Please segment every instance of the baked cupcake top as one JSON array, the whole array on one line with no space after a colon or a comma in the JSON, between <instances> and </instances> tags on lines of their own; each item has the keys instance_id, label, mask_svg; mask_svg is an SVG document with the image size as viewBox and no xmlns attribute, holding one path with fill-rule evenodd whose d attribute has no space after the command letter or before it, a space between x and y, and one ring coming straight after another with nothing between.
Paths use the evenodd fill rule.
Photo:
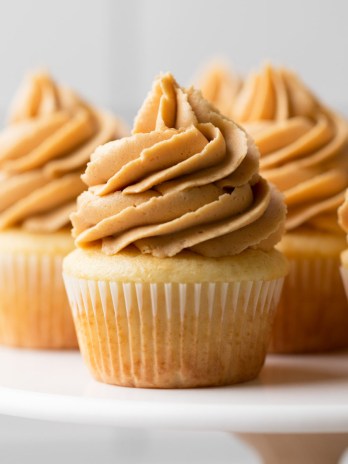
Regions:
<instances>
[{"instance_id":1,"label":"baked cupcake top","mask_svg":"<svg viewBox=\"0 0 348 464\"><path fill-rule=\"evenodd\" d=\"M0 229L16 226L35 232L52 232L69 226L69 216L76 207L76 198L85 189L80 177L92 152L100 145L125 133L123 125L108 113L99 111L91 107L70 90L59 85L46 73L38 72L26 77L14 100L10 113L8 126L0 134Z\"/></svg>"},{"instance_id":2,"label":"baked cupcake top","mask_svg":"<svg viewBox=\"0 0 348 464\"><path fill-rule=\"evenodd\" d=\"M269 250L281 239L285 217L285 208L282 196L258 175L259 154L253 142L246 132L221 114L202 98L201 93L193 88L183 89L176 82L171 74L165 74L155 80L153 87L136 117L132 136L108 143L98 148L93 155L82 178L89 187L78 199L78 210L71 216L76 245L85 247L101 240L103 252L112 256L129 245L134 245L143 253L148 253L158 257L171 257L186 249L205 256L216 257L235 255L249 248Z\"/></svg>"},{"instance_id":3,"label":"baked cupcake top","mask_svg":"<svg viewBox=\"0 0 348 464\"><path fill-rule=\"evenodd\" d=\"M203 97L216 107L223 115L233 119L233 112L234 102L241 85L241 81L238 76L231 71L225 63L216 60L212 62L201 72L197 81L197 87L201 90Z\"/></svg>"},{"instance_id":4,"label":"baked cupcake top","mask_svg":"<svg viewBox=\"0 0 348 464\"><path fill-rule=\"evenodd\" d=\"M344 119L321 103L306 87L295 74L286 69L278 68L266 65L259 71L247 77L234 103L234 116L253 137L261 153L260 167L261 173L284 193L288 209L286 228L290 230L303 227L325 232L340 232L337 220L337 208L342 203L345 190L348 186L348 154L347 150L348 124Z\"/></svg>"}]
</instances>

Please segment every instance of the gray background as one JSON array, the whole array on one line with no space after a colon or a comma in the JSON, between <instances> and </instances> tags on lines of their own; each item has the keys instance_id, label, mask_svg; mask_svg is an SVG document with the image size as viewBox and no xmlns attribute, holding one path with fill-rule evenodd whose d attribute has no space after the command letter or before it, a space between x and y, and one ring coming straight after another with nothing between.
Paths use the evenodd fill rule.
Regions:
<instances>
[{"instance_id":1,"label":"gray background","mask_svg":"<svg viewBox=\"0 0 348 464\"><path fill-rule=\"evenodd\" d=\"M175 0L126 0L122 1L102 0L0 0L0 113L5 114L13 94L26 70L43 67L49 69L56 78L77 89L93 103L113 109L130 121L150 87L153 77L161 71L171 70L181 84L188 84L207 60L216 56L225 57L237 71L244 73L268 60L291 67L299 72L305 81L327 102L340 109L348 109L348 40L347 23L348 3L344 0L325 1L305 0L280 1L276 0ZM226 434L110 429L46 423L0 417L0 463L82 463L171 464L178 463L223 464L227 463L254 464L259 461L251 451Z\"/></svg>"},{"instance_id":2,"label":"gray background","mask_svg":"<svg viewBox=\"0 0 348 464\"><path fill-rule=\"evenodd\" d=\"M337 107L348 106L347 14L348 6L346 0L293 0L289 1L269 0L48 0L1 0L0 5L0 52L1 66L0 109L4 111L25 71L37 67L46 67L60 80L74 87L96 104L107 106L132 117L149 89L154 76L161 71L172 71L180 83L188 84L206 60L215 56L226 57L234 68L243 73L257 67L267 59L288 66L298 71L308 84L320 94L324 100Z\"/></svg>"}]
</instances>

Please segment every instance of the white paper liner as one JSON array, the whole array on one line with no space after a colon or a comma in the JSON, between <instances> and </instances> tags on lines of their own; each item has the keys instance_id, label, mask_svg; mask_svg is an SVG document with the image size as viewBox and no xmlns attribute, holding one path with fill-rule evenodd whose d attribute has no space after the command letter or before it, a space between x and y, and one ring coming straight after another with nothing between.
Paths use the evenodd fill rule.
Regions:
<instances>
[{"instance_id":1,"label":"white paper liner","mask_svg":"<svg viewBox=\"0 0 348 464\"><path fill-rule=\"evenodd\" d=\"M6 252L0 252L0 343L13 346L36 348L77 348L77 341L74 327L62 277L62 263L64 256L44 254L34 254Z\"/></svg>"},{"instance_id":2,"label":"white paper liner","mask_svg":"<svg viewBox=\"0 0 348 464\"><path fill-rule=\"evenodd\" d=\"M325 351L348 346L348 306L339 271L339 259L335 257L318 257L316 258L289 258L290 269L288 275L285 279L283 290L280 300L272 335L270 351L280 353L293 353Z\"/></svg>"},{"instance_id":3,"label":"white paper liner","mask_svg":"<svg viewBox=\"0 0 348 464\"><path fill-rule=\"evenodd\" d=\"M254 378L262 367L270 335L271 326L283 283L283 278L269 281L256 281L213 283L128 283L88 280L63 275L76 326L81 352L93 375L101 381L120 385L164 388L230 384Z\"/></svg>"}]
</instances>

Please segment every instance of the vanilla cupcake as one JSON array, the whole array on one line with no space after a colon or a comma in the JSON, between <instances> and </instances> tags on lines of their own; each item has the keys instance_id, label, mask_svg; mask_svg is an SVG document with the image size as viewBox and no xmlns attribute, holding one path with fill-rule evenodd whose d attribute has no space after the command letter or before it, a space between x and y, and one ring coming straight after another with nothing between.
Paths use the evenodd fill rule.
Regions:
<instances>
[{"instance_id":1,"label":"vanilla cupcake","mask_svg":"<svg viewBox=\"0 0 348 464\"><path fill-rule=\"evenodd\" d=\"M241 79L229 69L229 67L222 61L218 60L214 60L207 65L199 74L197 81L197 87L201 90L203 97L220 111L224 115L232 119L235 98L236 98L241 86Z\"/></svg>"},{"instance_id":2,"label":"vanilla cupcake","mask_svg":"<svg viewBox=\"0 0 348 464\"><path fill-rule=\"evenodd\" d=\"M48 74L38 72L30 75L26 78L15 99L10 113L9 124L0 134L0 343L13 346L36 348L72 348L78 345L61 275L62 258L74 248L69 227L69 216L76 206L76 198L85 189L80 177L84 170L90 155L99 145L117 137L124 132L123 126L110 115L90 107L71 91L56 84Z\"/></svg>"},{"instance_id":3,"label":"vanilla cupcake","mask_svg":"<svg viewBox=\"0 0 348 464\"><path fill-rule=\"evenodd\" d=\"M321 103L291 71L267 65L247 78L235 102L233 114L253 137L261 155L260 168L262 175L283 192L288 209L286 233L278 247L290 260L290 273L286 279L275 323L271 347L273 352L313 352L348 347L348 307L339 273L339 254L345 247L345 237L337 222L337 208L342 203L345 190L348 186L348 167L347 146L348 124L344 119Z\"/></svg>"},{"instance_id":4,"label":"vanilla cupcake","mask_svg":"<svg viewBox=\"0 0 348 464\"><path fill-rule=\"evenodd\" d=\"M77 212L72 215L73 231L78 249L67 256L63 265L65 282L74 317L80 348L84 359L94 377L103 382L126 386L165 388L176 388L230 384L256 378L264 361L274 315L287 265L286 260L274 247L282 235L285 218L285 206L280 194L258 175L259 152L245 132L210 106L195 89L181 89L169 73L158 78L136 117L132 136L108 143L96 150L83 177L89 188L79 197Z\"/></svg>"}]
</instances>

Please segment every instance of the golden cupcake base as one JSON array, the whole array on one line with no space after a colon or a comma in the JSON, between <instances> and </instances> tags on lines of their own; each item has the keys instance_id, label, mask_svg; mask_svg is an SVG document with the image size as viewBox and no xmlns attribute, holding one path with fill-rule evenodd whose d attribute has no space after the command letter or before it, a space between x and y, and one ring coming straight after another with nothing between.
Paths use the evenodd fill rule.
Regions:
<instances>
[{"instance_id":1,"label":"golden cupcake base","mask_svg":"<svg viewBox=\"0 0 348 464\"><path fill-rule=\"evenodd\" d=\"M62 278L62 262L64 257L73 246L71 238L67 232L62 232L50 235L30 234L20 230L14 229L0 234L0 344L16 347L50 349L77 348L77 340L69 306Z\"/></svg>"},{"instance_id":2,"label":"golden cupcake base","mask_svg":"<svg viewBox=\"0 0 348 464\"><path fill-rule=\"evenodd\" d=\"M345 244L344 237L325 234L305 233L300 234L288 233L281 242L280 248L289 259L290 267L290 274L286 277L274 324L270 348L270 352L281 353L305 353L330 351L348 347L348 305L340 273L339 251Z\"/></svg>"},{"instance_id":3,"label":"golden cupcake base","mask_svg":"<svg viewBox=\"0 0 348 464\"><path fill-rule=\"evenodd\" d=\"M66 275L65 282L73 312L80 347L84 360L95 378L103 382L125 386L155 388L178 388L232 384L255 378L263 365L275 309L279 296L283 279L261 282L209 283L169 284L123 283L77 279Z\"/></svg>"}]
</instances>

